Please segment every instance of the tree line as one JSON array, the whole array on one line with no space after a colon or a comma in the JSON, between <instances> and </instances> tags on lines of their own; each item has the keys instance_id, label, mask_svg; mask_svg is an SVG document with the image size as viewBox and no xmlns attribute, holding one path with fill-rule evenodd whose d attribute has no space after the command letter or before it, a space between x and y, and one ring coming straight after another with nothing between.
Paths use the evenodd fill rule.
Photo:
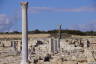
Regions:
<instances>
[{"instance_id":1,"label":"tree line","mask_svg":"<svg viewBox=\"0 0 96 64\"><path fill-rule=\"evenodd\" d=\"M66 30L68 29L64 30L63 29L60 31L62 35L62 33L74 35L83 35L96 36L96 31L88 31L84 32L79 30ZM53 29L55 30L42 31L38 29L32 31L28 31L29 34L58 34L59 32L59 30ZM21 34L21 32L15 31L11 32L0 32L0 34Z\"/></svg>"}]
</instances>

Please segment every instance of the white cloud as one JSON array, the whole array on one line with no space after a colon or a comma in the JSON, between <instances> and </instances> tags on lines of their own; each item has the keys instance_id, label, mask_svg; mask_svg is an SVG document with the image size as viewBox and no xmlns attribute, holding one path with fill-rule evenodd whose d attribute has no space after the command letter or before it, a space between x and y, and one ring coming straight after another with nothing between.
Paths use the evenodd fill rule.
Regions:
<instances>
[{"instance_id":1,"label":"white cloud","mask_svg":"<svg viewBox=\"0 0 96 64\"><path fill-rule=\"evenodd\" d=\"M96 10L96 8L86 7L74 8L56 8L44 7L30 7L29 10L29 12L34 13L47 12L95 12Z\"/></svg>"},{"instance_id":2,"label":"white cloud","mask_svg":"<svg viewBox=\"0 0 96 64\"><path fill-rule=\"evenodd\" d=\"M0 32L4 32L9 30L12 26L12 22L9 20L8 16L4 14L0 14Z\"/></svg>"},{"instance_id":3,"label":"white cloud","mask_svg":"<svg viewBox=\"0 0 96 64\"><path fill-rule=\"evenodd\" d=\"M67 29L75 30L88 31L96 31L96 20L95 22L91 22L87 24L82 24L74 25Z\"/></svg>"}]
</instances>

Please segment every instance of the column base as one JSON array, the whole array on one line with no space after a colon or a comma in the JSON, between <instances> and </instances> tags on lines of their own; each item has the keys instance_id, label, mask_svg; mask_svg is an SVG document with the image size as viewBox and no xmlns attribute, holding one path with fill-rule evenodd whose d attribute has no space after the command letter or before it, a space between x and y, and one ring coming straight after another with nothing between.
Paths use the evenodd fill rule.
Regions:
<instances>
[{"instance_id":1,"label":"column base","mask_svg":"<svg viewBox=\"0 0 96 64\"><path fill-rule=\"evenodd\" d=\"M29 62L25 61L21 61L21 63L19 64L31 64Z\"/></svg>"}]
</instances>

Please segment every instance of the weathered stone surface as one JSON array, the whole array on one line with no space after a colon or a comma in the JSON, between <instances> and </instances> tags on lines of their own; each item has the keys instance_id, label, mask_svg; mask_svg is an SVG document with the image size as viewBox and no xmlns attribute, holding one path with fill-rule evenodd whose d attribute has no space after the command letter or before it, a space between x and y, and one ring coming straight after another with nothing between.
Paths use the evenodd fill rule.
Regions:
<instances>
[{"instance_id":1,"label":"weathered stone surface","mask_svg":"<svg viewBox=\"0 0 96 64\"><path fill-rule=\"evenodd\" d=\"M90 44L90 45L91 46L87 47L87 44L84 43L87 42L88 39L69 39L71 38L67 39L69 38L65 39L61 39L60 46L60 52L58 53L54 53L50 51L52 49L49 49L51 44L48 42L50 42L49 40L51 39L47 38L44 39L40 38L35 39L37 38L34 39L30 39L29 42L29 58L30 64L35 64L34 61L35 60L38 60L36 61L37 63L38 64L87 64L91 62L95 62L96 60L96 50L95 52L96 48L95 43L96 40L93 39L92 43L90 38L89 40ZM16 45L16 49L13 47L8 46L2 47L0 47L0 64L20 64L21 60L21 56L20 58L21 52L20 54L21 50L19 49L23 49L21 47L21 41L19 40L15 40L18 44ZM46 55L49 55L50 61L44 62L44 57L45 59ZM81 46L82 44L86 46Z\"/></svg>"}]
</instances>

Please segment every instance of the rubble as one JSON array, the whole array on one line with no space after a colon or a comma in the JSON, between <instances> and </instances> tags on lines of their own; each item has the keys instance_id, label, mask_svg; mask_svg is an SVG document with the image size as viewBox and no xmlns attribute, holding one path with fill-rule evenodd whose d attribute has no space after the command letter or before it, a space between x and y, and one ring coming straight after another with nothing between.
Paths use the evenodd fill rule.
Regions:
<instances>
[{"instance_id":1,"label":"rubble","mask_svg":"<svg viewBox=\"0 0 96 64\"><path fill-rule=\"evenodd\" d=\"M93 62L93 63L96 62L96 53L95 49L96 49L95 45L96 41L94 38L85 39L83 38L84 39L76 38L78 39L72 38L60 39L60 42L56 41L59 39L53 38L36 38L38 39L34 38L36 39L31 39L29 40L29 44L28 46L29 50L28 54L29 56L28 58L30 62L30 64L71 64L69 63L74 64L89 64ZM22 50L21 43L22 45L21 40L6 40L4 41L0 41L1 42L0 45L0 64L20 64L21 58L21 48ZM9 43L8 44L8 45L5 44ZM57 46L60 45L60 47ZM3 47L2 45L3 43ZM12 42L13 41L15 42ZM58 43L60 44L57 44ZM61 50L58 50L59 49Z\"/></svg>"}]
</instances>

